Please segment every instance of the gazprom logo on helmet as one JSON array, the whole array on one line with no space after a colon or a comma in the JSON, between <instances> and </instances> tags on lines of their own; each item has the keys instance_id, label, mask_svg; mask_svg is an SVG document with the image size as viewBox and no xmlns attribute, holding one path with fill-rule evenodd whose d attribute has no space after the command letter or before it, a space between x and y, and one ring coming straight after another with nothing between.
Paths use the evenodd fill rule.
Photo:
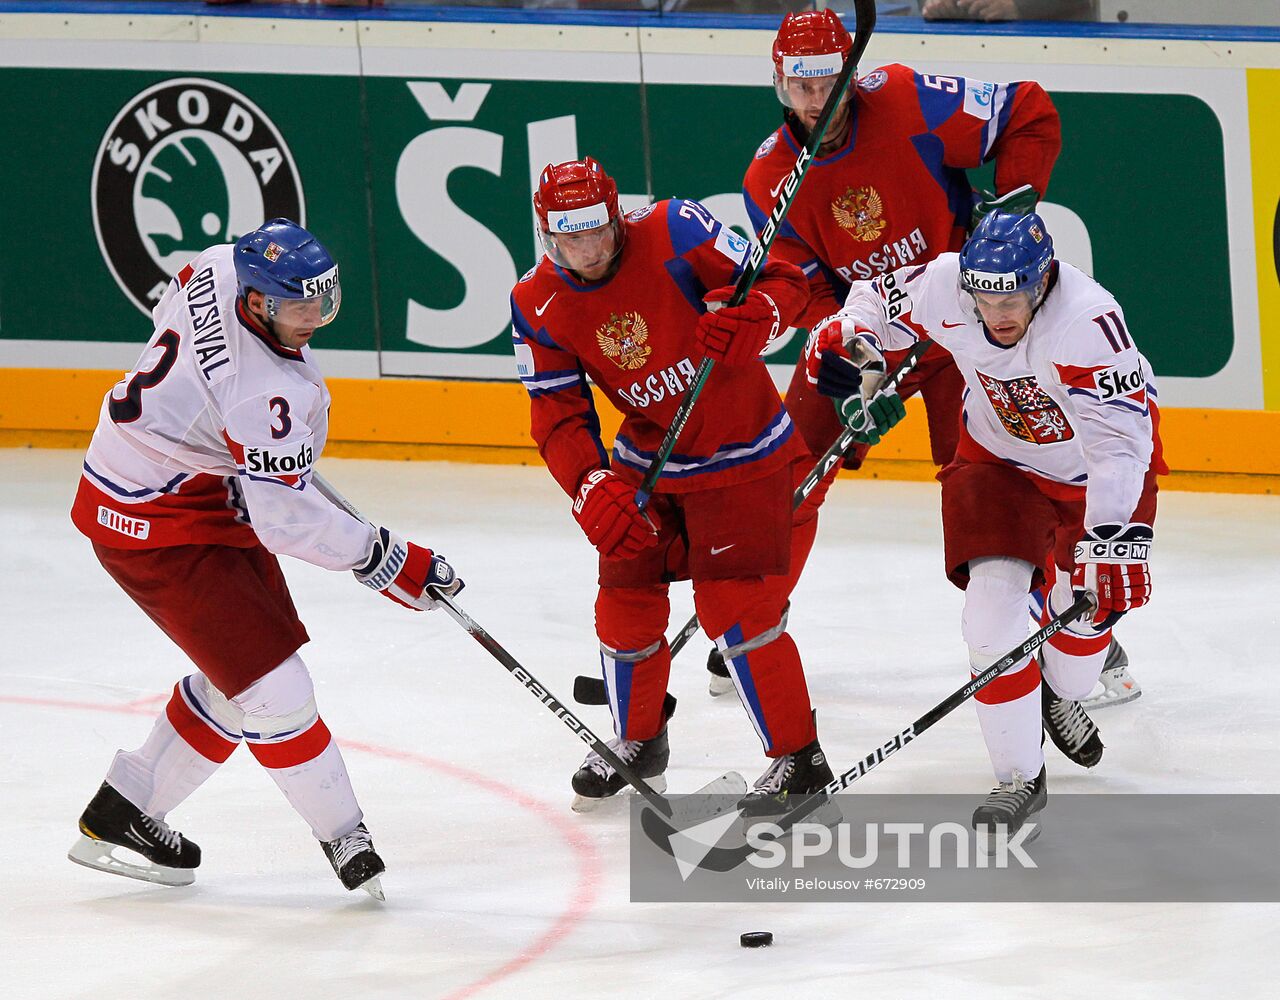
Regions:
<instances>
[{"instance_id":1,"label":"gazprom logo on helmet","mask_svg":"<svg viewBox=\"0 0 1280 1000\"><path fill-rule=\"evenodd\" d=\"M833 53L810 55L781 56L782 64L787 67L786 75L799 78L816 78L838 75L843 65L843 57L840 52Z\"/></svg>"},{"instance_id":2,"label":"gazprom logo on helmet","mask_svg":"<svg viewBox=\"0 0 1280 1000\"><path fill-rule=\"evenodd\" d=\"M91 185L94 228L102 256L123 294L148 317L175 273L196 255L214 244L231 243L273 217L287 217L306 225L302 185L290 151L274 123L245 94L222 83L203 78L177 77L152 84L125 101L103 134L94 164Z\"/></svg>"},{"instance_id":3,"label":"gazprom logo on helmet","mask_svg":"<svg viewBox=\"0 0 1280 1000\"><path fill-rule=\"evenodd\" d=\"M1020 286L1017 275L1012 273L995 273L975 271L966 269L962 273L962 279L965 288L974 291L997 293L1011 293L1019 290Z\"/></svg>"},{"instance_id":4,"label":"gazprom logo on helmet","mask_svg":"<svg viewBox=\"0 0 1280 1000\"><path fill-rule=\"evenodd\" d=\"M332 291L338 285L338 269L336 265L317 277L303 278L303 296L308 298L323 295Z\"/></svg>"},{"instance_id":5,"label":"gazprom logo on helmet","mask_svg":"<svg viewBox=\"0 0 1280 1000\"><path fill-rule=\"evenodd\" d=\"M549 231L565 234L597 228L604 225L609 221L607 205L603 203L582 208L560 211L548 211L547 223Z\"/></svg>"}]
</instances>

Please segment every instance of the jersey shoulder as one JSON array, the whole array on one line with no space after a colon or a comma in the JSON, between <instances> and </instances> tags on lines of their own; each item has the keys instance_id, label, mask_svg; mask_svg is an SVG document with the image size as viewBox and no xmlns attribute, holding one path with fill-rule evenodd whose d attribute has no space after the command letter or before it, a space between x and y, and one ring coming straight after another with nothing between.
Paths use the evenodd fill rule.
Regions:
<instances>
[{"instance_id":1,"label":"jersey shoulder","mask_svg":"<svg viewBox=\"0 0 1280 1000\"><path fill-rule=\"evenodd\" d=\"M538 298L549 284L560 281L553 263L545 254L539 260L537 264L518 279L511 292L511 297L514 304L523 311L534 300Z\"/></svg>"},{"instance_id":2,"label":"jersey shoulder","mask_svg":"<svg viewBox=\"0 0 1280 1000\"><path fill-rule=\"evenodd\" d=\"M917 90L917 76L915 70L903 64L894 63L878 67L859 78L857 82L857 97L860 104L873 107L898 104L905 101L915 102Z\"/></svg>"},{"instance_id":3,"label":"jersey shoulder","mask_svg":"<svg viewBox=\"0 0 1280 1000\"><path fill-rule=\"evenodd\" d=\"M785 126L780 126L762 141L755 151L746 168L744 182L748 184L753 180L764 177L774 179L779 172L784 170L788 172L794 163L795 155L786 139Z\"/></svg>"},{"instance_id":4,"label":"jersey shoulder","mask_svg":"<svg viewBox=\"0 0 1280 1000\"><path fill-rule=\"evenodd\" d=\"M1058 326L1077 326L1082 323L1090 323L1092 317L1111 311L1120 312L1120 305L1112 294L1102 285L1090 276L1067 262L1059 261L1057 265L1057 275L1052 295L1051 305Z\"/></svg>"}]
</instances>

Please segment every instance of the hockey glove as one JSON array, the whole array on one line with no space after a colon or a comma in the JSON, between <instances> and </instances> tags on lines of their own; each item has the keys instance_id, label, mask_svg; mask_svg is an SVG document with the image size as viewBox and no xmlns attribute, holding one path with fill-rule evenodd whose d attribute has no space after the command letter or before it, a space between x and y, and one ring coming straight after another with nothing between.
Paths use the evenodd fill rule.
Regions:
<instances>
[{"instance_id":1,"label":"hockey glove","mask_svg":"<svg viewBox=\"0 0 1280 1000\"><path fill-rule=\"evenodd\" d=\"M628 558L636 556L646 548L657 543L658 537L654 523L645 512L641 511L636 502L636 488L608 469L597 469L587 474L579 488L573 503L573 513L588 539L604 557Z\"/></svg>"},{"instance_id":2,"label":"hockey glove","mask_svg":"<svg viewBox=\"0 0 1280 1000\"><path fill-rule=\"evenodd\" d=\"M1151 526L1138 523L1105 523L1086 530L1083 538L1075 545L1071 587L1077 594L1088 589L1097 595L1098 606L1092 620L1097 628L1110 628L1126 612L1149 602L1152 588L1148 562L1153 534Z\"/></svg>"},{"instance_id":3,"label":"hockey glove","mask_svg":"<svg viewBox=\"0 0 1280 1000\"><path fill-rule=\"evenodd\" d=\"M882 436L905 417L905 406L900 396L895 391L874 395L869 402L864 402L862 395L858 393L836 403L842 421L854 431L854 441L871 446L878 444Z\"/></svg>"},{"instance_id":4,"label":"hockey glove","mask_svg":"<svg viewBox=\"0 0 1280 1000\"><path fill-rule=\"evenodd\" d=\"M413 610L433 610L438 606L433 597L439 595L454 596L463 589L464 583L442 556L435 555L431 550L406 541L399 535L384 528L376 528L371 551L365 563L352 571L359 582L398 603Z\"/></svg>"},{"instance_id":5,"label":"hockey glove","mask_svg":"<svg viewBox=\"0 0 1280 1000\"><path fill-rule=\"evenodd\" d=\"M994 211L1022 216L1035 211L1039 198L1039 193L1029 184L1025 184L998 197L989 191L980 191L980 198L973 207L970 224L970 230L976 227L986 215Z\"/></svg>"},{"instance_id":6,"label":"hockey glove","mask_svg":"<svg viewBox=\"0 0 1280 1000\"><path fill-rule=\"evenodd\" d=\"M780 313L772 298L764 292L752 289L742 304L734 307L723 306L732 296L735 290L731 285L708 292L704 300L709 310L699 318L695 331L695 336L706 357L731 367L747 364L757 360L764 349L779 333L781 326Z\"/></svg>"}]
</instances>

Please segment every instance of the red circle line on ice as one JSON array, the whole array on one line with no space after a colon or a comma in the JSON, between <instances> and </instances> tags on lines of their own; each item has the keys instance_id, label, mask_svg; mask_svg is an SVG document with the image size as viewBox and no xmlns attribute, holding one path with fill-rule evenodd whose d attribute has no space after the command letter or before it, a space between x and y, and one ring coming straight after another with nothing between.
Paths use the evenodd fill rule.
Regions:
<instances>
[{"instance_id":1,"label":"red circle line on ice","mask_svg":"<svg viewBox=\"0 0 1280 1000\"><path fill-rule=\"evenodd\" d=\"M416 753L343 738L340 742L342 749L425 768L468 783L500 798L508 800L552 826L569 847L574 857L578 875L570 899L549 928L507 961L478 978L446 995L445 1000L460 1000L474 996L517 973L542 957L568 936L596 904L602 872L601 860L595 845L584 831L575 826L568 816L563 816L554 808L513 787L454 763ZM0 703L37 707L104 712L118 714L153 716L164 695L148 696L133 702L114 705L65 699L0 695Z\"/></svg>"}]
</instances>

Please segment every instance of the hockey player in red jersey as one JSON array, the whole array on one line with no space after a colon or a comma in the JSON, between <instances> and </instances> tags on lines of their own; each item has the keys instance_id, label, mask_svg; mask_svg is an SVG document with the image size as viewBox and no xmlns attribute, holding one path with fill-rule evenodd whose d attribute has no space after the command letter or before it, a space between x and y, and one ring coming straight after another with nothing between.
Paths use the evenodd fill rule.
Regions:
<instances>
[{"instance_id":1,"label":"hockey player in red jersey","mask_svg":"<svg viewBox=\"0 0 1280 1000\"><path fill-rule=\"evenodd\" d=\"M780 811L791 795L815 791L832 778L817 736L799 652L786 630L792 538L790 504L794 477L808 457L759 355L771 339L795 320L808 295L803 275L791 264L770 260L742 305L722 308L744 268L750 244L712 217L701 204L672 198L622 216L614 182L591 158L546 167L533 200L547 256L514 287L511 299L516 368L531 398L532 435L550 472L573 501L572 514L600 554L596 624L603 674L616 734L609 747L656 787L665 788L670 652L663 634L669 618L668 584L691 577L699 619L721 651L771 764L743 802L750 815ZM717 362L643 513L636 504L637 489L703 356ZM585 809L622 789L624 781L594 752L573 777L577 809ZM603 446L588 377L625 417L610 455Z\"/></svg>"},{"instance_id":2,"label":"hockey player in red jersey","mask_svg":"<svg viewBox=\"0 0 1280 1000\"><path fill-rule=\"evenodd\" d=\"M1047 93L1035 82L997 84L956 77L923 75L897 63L875 70L858 80L837 110L774 245L773 254L799 265L809 279L812 296L796 325L808 328L842 306L851 282L961 249L972 217L995 207L1031 209L1044 193L1061 146L1059 118ZM817 120L853 42L834 10L788 13L773 43L774 86L785 109L784 123L760 145L744 176L744 196L749 217L758 232L763 228L776 193ZM901 396L922 395L927 409L933 461L943 466L954 452L962 381L946 351L935 347L903 383ZM816 392L802 356L788 390L787 405L812 453L820 456L841 432L831 405ZM985 201L975 193L964 171L995 159L997 197ZM848 465L856 468L865 452L863 448Z\"/></svg>"},{"instance_id":3,"label":"hockey player in red jersey","mask_svg":"<svg viewBox=\"0 0 1280 1000\"><path fill-rule=\"evenodd\" d=\"M1064 611L1085 589L1097 595L1096 613L1075 621L976 693L978 717L999 785L973 815L974 826L1006 825L1011 832L1044 807L1047 794L1043 733L1074 763L1092 768L1104 755L1099 731L1079 702L1092 689L1103 666L1113 625L1124 614L1147 603L1152 592L1148 561L1156 510L1156 476L1168 472L1161 456L1154 375L1130 335L1120 306L1106 289L1070 264L1054 260L1053 241L1038 214L991 213L981 221L961 252L855 284L842 311L816 327L820 390L837 398L849 426L863 427L869 415L873 438L896 422L904 412L893 395L864 403L851 347L858 341L873 355L907 348L929 336L952 351L967 385L960 438L954 459L940 472L946 572L965 595L961 626L973 674L978 674L1027 638L1026 595L1035 588L1045 596L1044 622Z\"/></svg>"},{"instance_id":4,"label":"hockey player in red jersey","mask_svg":"<svg viewBox=\"0 0 1280 1000\"><path fill-rule=\"evenodd\" d=\"M1059 117L1047 93L1035 82L994 83L958 77L921 74L899 63L875 69L857 81L835 114L773 247L773 254L801 266L809 279L812 296L797 325L808 329L842 305L851 283L962 248L969 226L992 209L1030 211L1045 193L1061 145ZM838 15L829 9L786 14L773 43L774 87L785 110L784 123L760 145L744 176L744 199L756 231L762 230L776 193L819 115L853 42ZM946 350L935 345L900 387L903 399L919 393L925 403L933 462L941 467L951 459L956 446L962 380ZM785 402L810 450L820 456L841 432L832 406L815 391L813 344L808 343L794 372ZM995 159L995 196L975 193L965 171ZM1115 643L1107 661L1117 689L1129 682L1123 650ZM714 652L710 661L713 694L727 689ZM868 450L866 444L854 450L845 467L858 468ZM820 504L829 481L815 489L811 502ZM892 366L901 356L889 353L886 364Z\"/></svg>"},{"instance_id":5,"label":"hockey player in red jersey","mask_svg":"<svg viewBox=\"0 0 1280 1000\"><path fill-rule=\"evenodd\" d=\"M297 650L309 638L296 612L275 555L288 554L328 569L353 571L358 581L411 609L430 610L433 592L455 593L463 585L443 558L388 531L357 520L322 498L309 480L327 439L329 394L308 346L317 329L336 318L341 295L337 264L312 234L289 220L275 219L231 245L216 246L201 253L170 282L153 314L157 328L135 367L106 395L71 515L109 575L194 663L196 670L179 681L142 748L117 753L104 782L80 818L81 837L71 849L70 860L105 871L168 885L190 884L200 860L200 848L166 824L166 818L244 742L310 828L344 886L381 897L382 860L374 849L339 750L317 710L311 677ZM142 856L144 864L116 853L121 847Z\"/></svg>"}]
</instances>

